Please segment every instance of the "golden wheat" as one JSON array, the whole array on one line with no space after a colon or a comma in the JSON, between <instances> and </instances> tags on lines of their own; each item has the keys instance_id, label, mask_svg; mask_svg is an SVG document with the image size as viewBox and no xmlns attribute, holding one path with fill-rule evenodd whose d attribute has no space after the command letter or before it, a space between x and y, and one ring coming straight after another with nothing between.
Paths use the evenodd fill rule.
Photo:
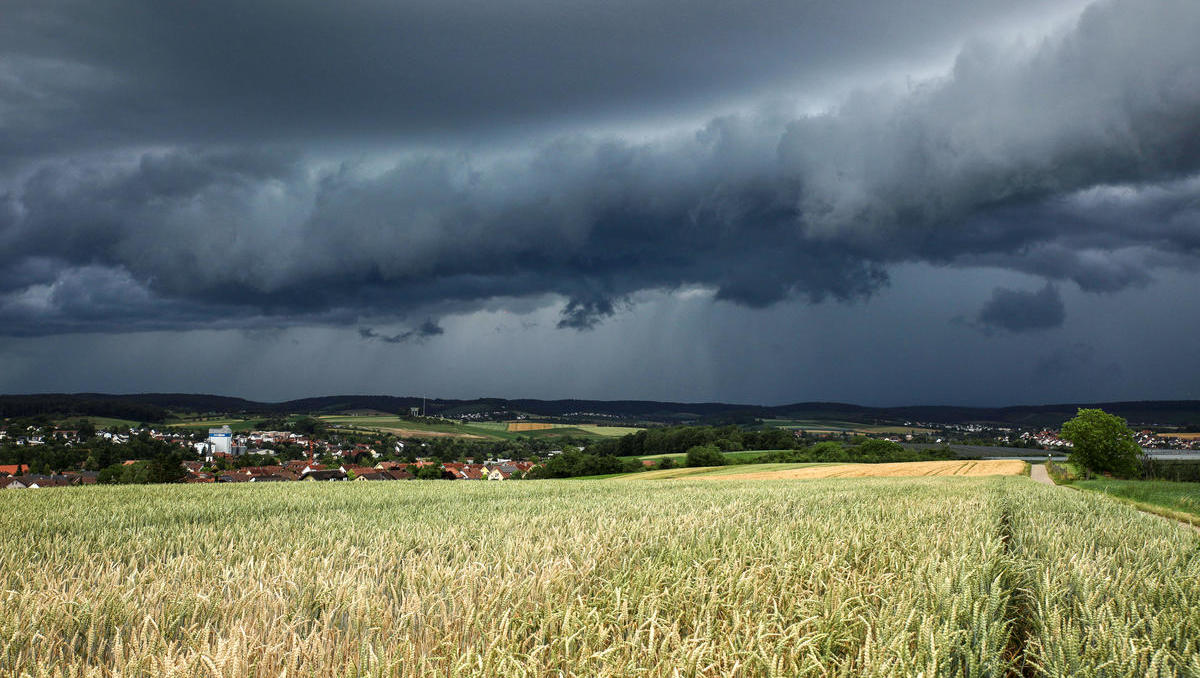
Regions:
<instances>
[{"instance_id":1,"label":"golden wheat","mask_svg":"<svg viewBox=\"0 0 1200 678\"><path fill-rule=\"evenodd\" d=\"M1049 676L1200 676L1200 539L1188 525L1141 512L1097 494L1036 485L1025 489L1019 501L1013 501L1013 552L1022 569L1023 586L1030 591L1030 637L1026 649L1030 664Z\"/></svg>"},{"instance_id":2,"label":"golden wheat","mask_svg":"<svg viewBox=\"0 0 1200 678\"><path fill-rule=\"evenodd\" d=\"M289 484L218 486L101 487L0 493L0 676L909 676L996 676L1042 666L1048 675L1130 675L1103 669L1106 663L1151 675L1183 675L1198 662L1197 538L1159 519L1019 478L913 478L716 483L684 480L660 484L586 482Z\"/></svg>"},{"instance_id":3,"label":"golden wheat","mask_svg":"<svg viewBox=\"0 0 1200 678\"><path fill-rule=\"evenodd\" d=\"M1027 464L1019 460L985 460L979 461L963 460L958 461L902 462L895 463L823 465L779 470L758 471L751 465L722 469L720 473L703 474L704 479L743 480L791 479L894 477L910 477L1014 475L1023 474Z\"/></svg>"},{"instance_id":4,"label":"golden wheat","mask_svg":"<svg viewBox=\"0 0 1200 678\"><path fill-rule=\"evenodd\" d=\"M533 422L508 422L506 430L510 432L535 431L540 430L547 430L555 428L556 424Z\"/></svg>"}]
</instances>

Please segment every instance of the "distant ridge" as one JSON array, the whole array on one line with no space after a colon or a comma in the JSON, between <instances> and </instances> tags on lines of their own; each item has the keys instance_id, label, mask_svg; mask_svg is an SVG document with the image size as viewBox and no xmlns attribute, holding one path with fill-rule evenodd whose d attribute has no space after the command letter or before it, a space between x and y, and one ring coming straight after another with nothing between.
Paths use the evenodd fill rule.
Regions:
<instances>
[{"instance_id":1,"label":"distant ridge","mask_svg":"<svg viewBox=\"0 0 1200 678\"><path fill-rule=\"evenodd\" d=\"M472 413L507 412L531 416L634 420L665 423L726 420L733 421L755 418L837 420L868 422L918 421L948 423L986 423L1032 427L1056 427L1074 414L1079 407L1099 407L1125 418L1134 425L1200 426L1200 400L1136 401L1026 405L993 408L946 406L869 407L845 403L807 402L776 406L761 406L713 402L695 403L637 400L553 400L482 398L469 400L373 395L331 395L272 403L208 394L162 393L124 394L79 393L67 394L0 395L0 417L47 415L82 415L115 417L150 422L163 422L172 411L264 415L290 413L319 414L368 410L399 413L424 404L427 414L454 417Z\"/></svg>"}]
</instances>

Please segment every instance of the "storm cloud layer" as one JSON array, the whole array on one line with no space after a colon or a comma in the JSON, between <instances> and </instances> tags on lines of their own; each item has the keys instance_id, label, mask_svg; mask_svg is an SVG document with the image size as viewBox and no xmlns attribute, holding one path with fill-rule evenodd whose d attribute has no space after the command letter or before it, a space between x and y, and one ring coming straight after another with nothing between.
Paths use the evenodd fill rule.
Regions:
<instances>
[{"instance_id":1,"label":"storm cloud layer","mask_svg":"<svg viewBox=\"0 0 1200 678\"><path fill-rule=\"evenodd\" d=\"M520 0L469 6L418 0L404 3L216 2L194 4L50 2L8 3L0 27L0 334L12 336L229 328L358 327L361 339L396 344L438 337L445 314L559 305L558 329L588 330L635 306L638 293L706 289L714 302L758 309L782 303L861 302L887 286L897 265L994 270L1035 276L1040 293L997 287L973 315L977 327L1014 333L1060 327L1067 316L1061 286L1103 295L1149 285L1164 271L1195 271L1200 260L1200 8L1194 0L1100 0L1090 3L939 2L757 3L732 12L725 3L545 3Z\"/></svg>"},{"instance_id":2,"label":"storm cloud layer","mask_svg":"<svg viewBox=\"0 0 1200 678\"><path fill-rule=\"evenodd\" d=\"M251 35L269 25L296 40L288 22L317 21L318 6L304 6L294 14L266 3L223 15L207 3L197 17L163 16L160 4L129 8L147 43L115 44L99 24L70 23L80 43L44 39L54 25L91 6L30 7L15 13L34 29L21 38L12 23L4 57L4 147L12 171L0 203L0 307L7 334L184 326L199 323L283 324L472 307L484 300L554 294L566 299L563 328L588 328L637 290L707 286L721 299L759 308L788 298L850 300L870 295L888 281L888 266L901 262L998 266L1101 291L1146 283L1161 266L1194 266L1200 243L1197 173L1200 162L1200 6L1188 0L1121 1L1094 3L1068 28L1025 47L974 42L961 49L950 72L921 82L859 90L823 112L800 115L776 108L719 116L696 130L665 132L645 141L575 132L523 148L468 152L350 150L337 144L347 121L384 132L389 109L396 109L396 131L423 130L442 99L404 66L375 66L371 83L351 67L361 55L336 49L319 65L286 40L274 56L254 51ZM367 53L399 60L412 45L371 28L372 4L348 14L343 41L365 40ZM535 85L510 77L528 63L498 46L510 92L476 91L485 100L540 106ZM248 119L195 136L206 106L199 96ZM468 98L472 62L443 105L468 117L486 114ZM303 110L298 79L334 94L323 110ZM89 135L97 150L63 155L55 141ZM288 126L325 131L329 148L297 141ZM565 88L562 97L587 107L594 90ZM566 10L529 6L533 25ZM653 73L623 89L627 95L654 84ZM166 60L145 60L141 48L167 49ZM560 67L548 69L541 87L566 77ZM591 77L618 77L581 67ZM156 110L185 120L158 120Z\"/></svg>"}]
</instances>

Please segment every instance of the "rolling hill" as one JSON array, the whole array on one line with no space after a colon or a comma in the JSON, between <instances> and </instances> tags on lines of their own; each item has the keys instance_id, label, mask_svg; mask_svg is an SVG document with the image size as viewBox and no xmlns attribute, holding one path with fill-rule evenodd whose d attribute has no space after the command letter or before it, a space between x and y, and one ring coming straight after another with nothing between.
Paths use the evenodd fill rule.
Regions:
<instances>
[{"instance_id":1,"label":"rolling hill","mask_svg":"<svg viewBox=\"0 0 1200 678\"><path fill-rule=\"evenodd\" d=\"M661 423L720 423L747 422L760 419L831 420L865 423L934 422L951 424L984 423L1030 427L1056 427L1082 407L1098 407L1126 418L1133 425L1200 426L1200 401L1143 401L1025 405L994 408L943 406L869 407L843 403L809 402L775 406L733 404L713 402L699 403L629 400L609 401L482 398L469 400L426 399L423 406L429 415L455 418L472 413L500 413L551 418L579 423L598 421ZM292 413L327 414L367 411L395 414L423 404L422 398L381 395L331 395L271 403L221 395L168 393L118 394L81 393L73 394L0 395L0 418L49 414L67 416L104 416L159 423L175 412L265 415Z\"/></svg>"}]
</instances>

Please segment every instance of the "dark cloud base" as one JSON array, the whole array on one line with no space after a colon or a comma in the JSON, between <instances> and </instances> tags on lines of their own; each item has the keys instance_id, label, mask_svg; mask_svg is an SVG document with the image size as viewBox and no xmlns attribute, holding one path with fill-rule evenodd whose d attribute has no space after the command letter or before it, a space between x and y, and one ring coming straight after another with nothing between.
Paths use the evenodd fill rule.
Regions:
<instances>
[{"instance_id":1,"label":"dark cloud base","mask_svg":"<svg viewBox=\"0 0 1200 678\"><path fill-rule=\"evenodd\" d=\"M1021 332L1052 329L1062 325L1066 317L1066 312L1060 293L1055 286L1048 284L1040 290L1032 292L996 287L992 296L985 304L978 314L977 321L979 325L988 330L997 329L1012 332Z\"/></svg>"},{"instance_id":2,"label":"dark cloud base","mask_svg":"<svg viewBox=\"0 0 1200 678\"><path fill-rule=\"evenodd\" d=\"M398 344L413 341L422 341L432 337L444 334L444 329L433 320L428 319L417 327L394 335L381 334L370 328L359 328L359 334L363 339L379 341L390 344Z\"/></svg>"}]
</instances>

